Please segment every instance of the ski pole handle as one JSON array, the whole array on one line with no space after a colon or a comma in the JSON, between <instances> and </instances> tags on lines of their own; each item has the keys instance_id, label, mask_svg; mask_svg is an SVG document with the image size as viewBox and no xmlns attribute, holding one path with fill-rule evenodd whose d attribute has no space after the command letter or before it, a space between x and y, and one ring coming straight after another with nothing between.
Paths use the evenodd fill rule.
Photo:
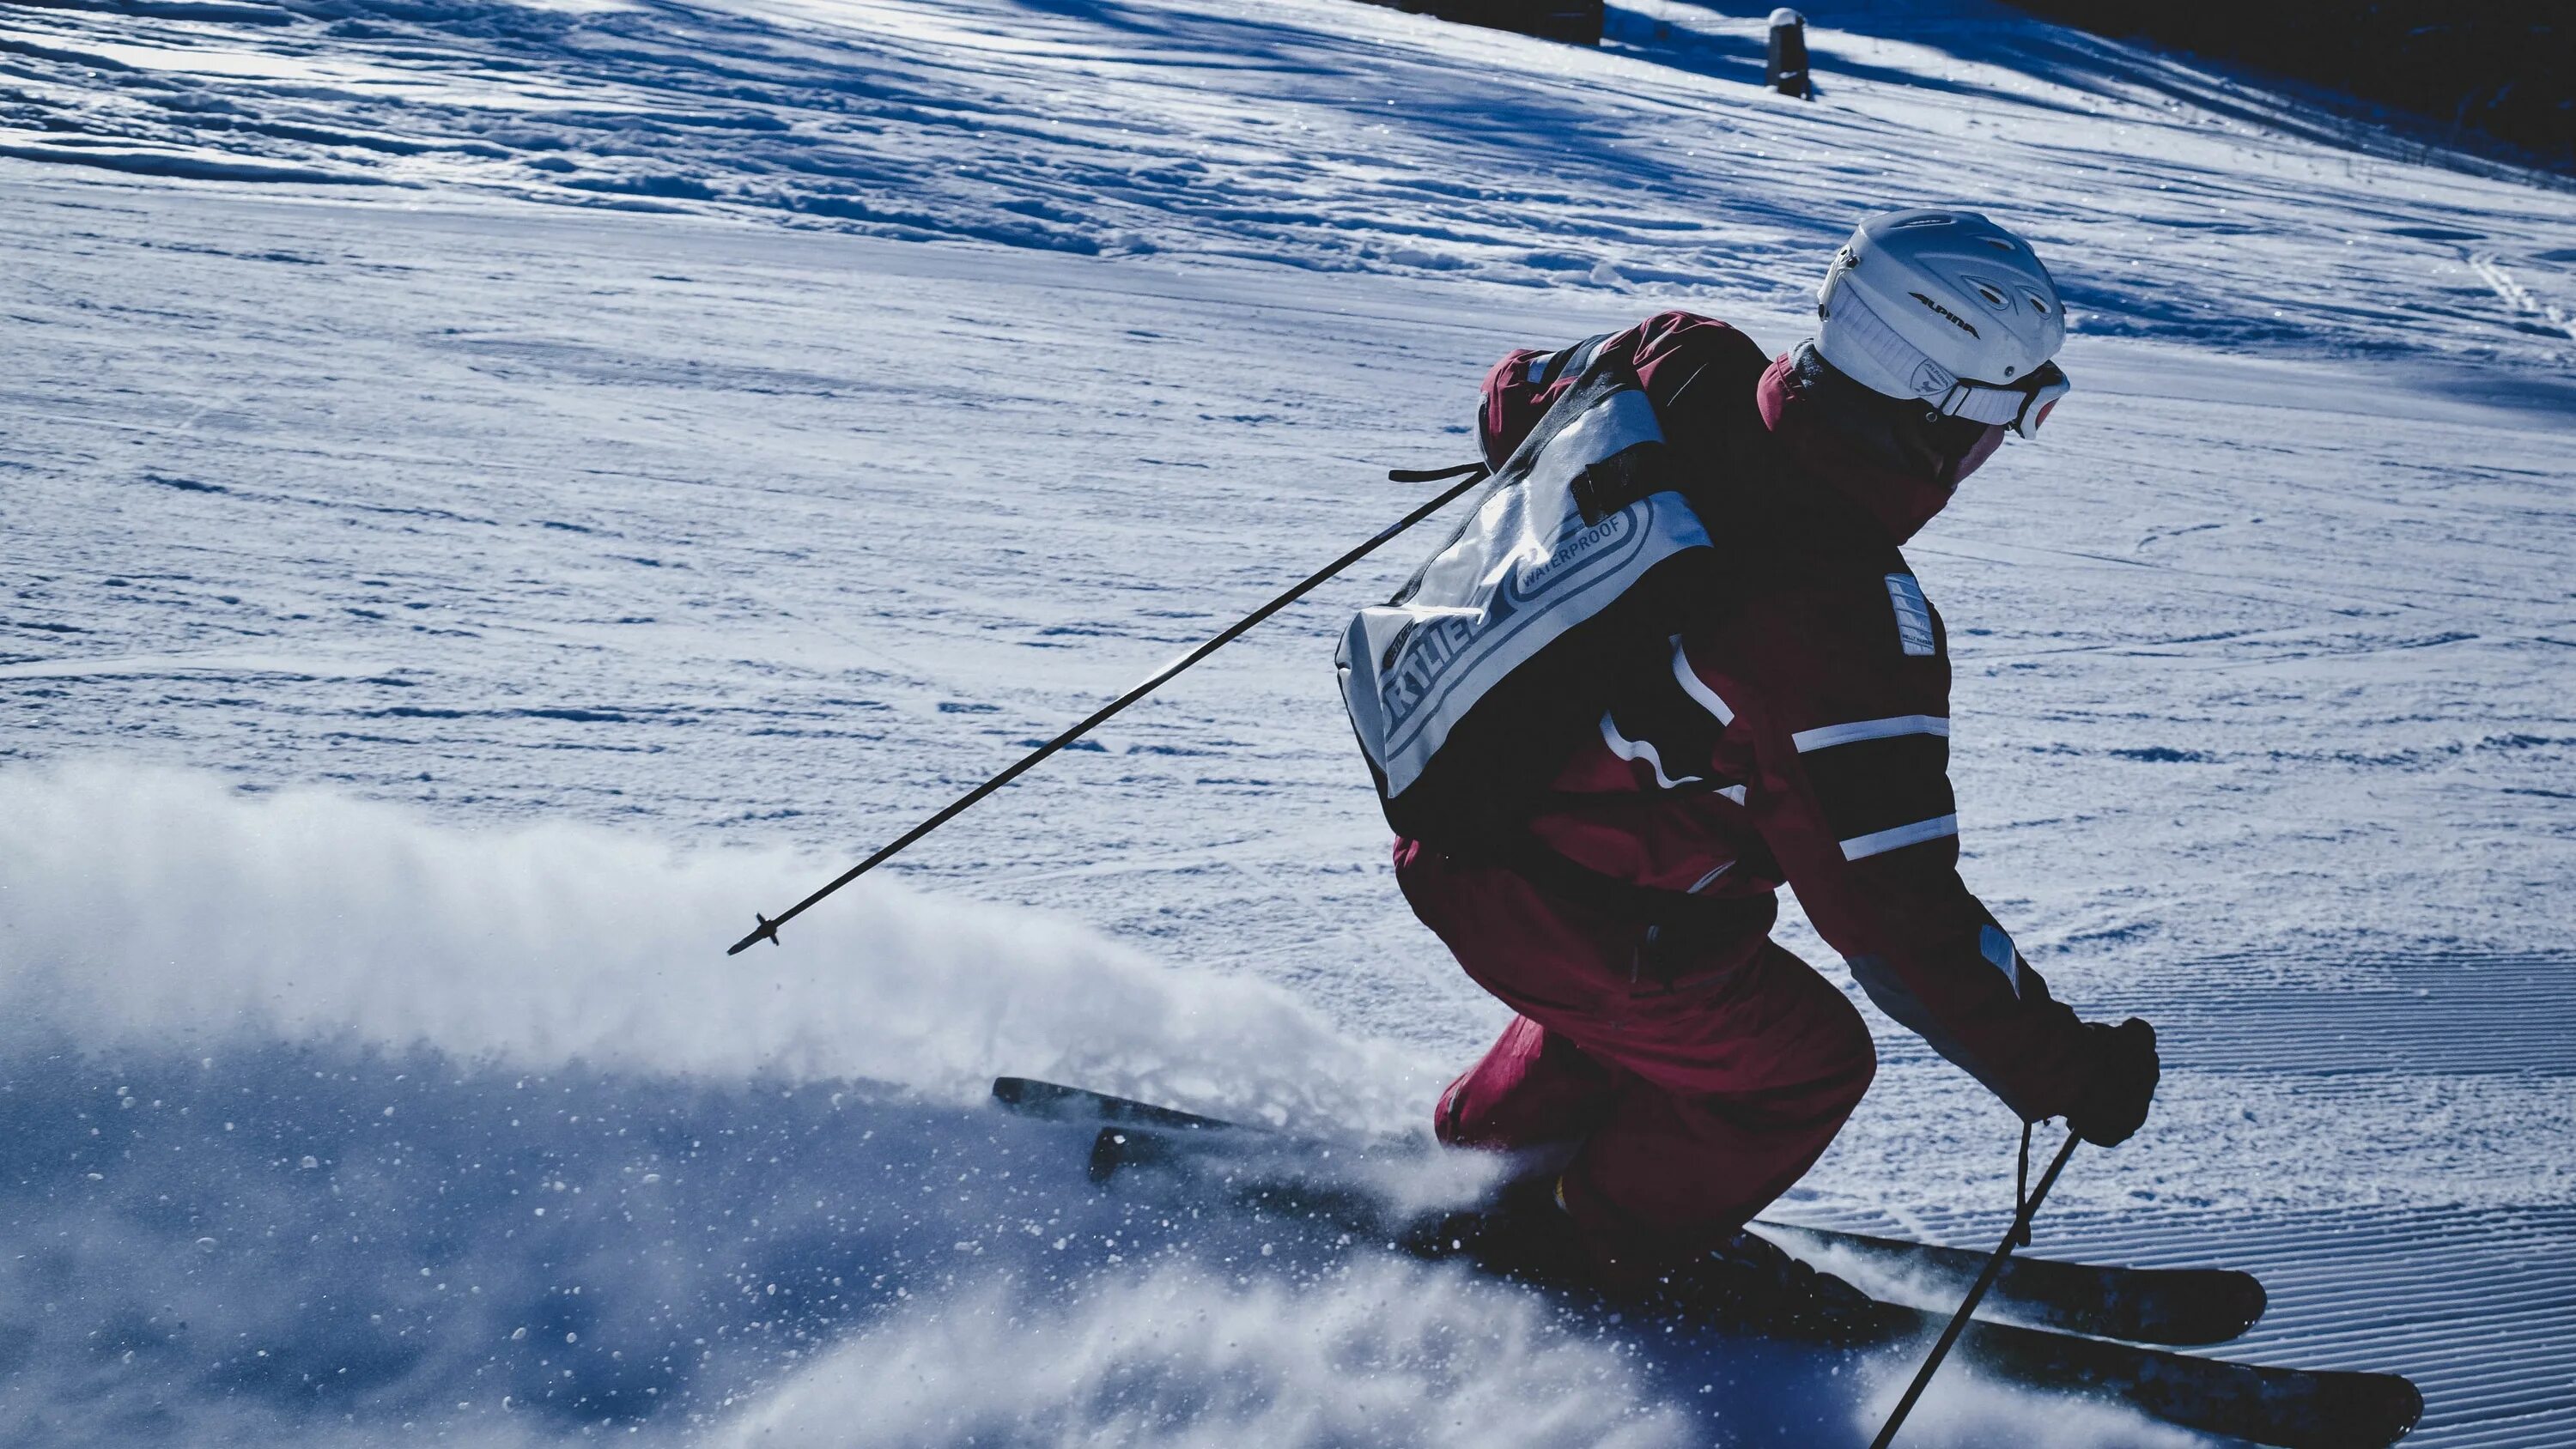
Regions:
<instances>
[{"instance_id":1,"label":"ski pole handle","mask_svg":"<svg viewBox=\"0 0 2576 1449\"><path fill-rule=\"evenodd\" d=\"M1400 481L1459 477L1460 481L1329 564L1168 665L1103 707L959 798L774 918L756 913L757 928L727 949L731 956L764 939L777 944L777 928L915 842L1195 664L1439 510L1489 476L1483 464L1413 474L1400 469L1389 476Z\"/></svg>"},{"instance_id":2,"label":"ski pole handle","mask_svg":"<svg viewBox=\"0 0 2576 1449\"><path fill-rule=\"evenodd\" d=\"M2027 1242L2028 1229L2040 1205L2082 1140L2070 1133L2037 1184L2036 1190L2022 1203L2014 1221L1888 1419L1870 1445L1870 1449L1887 1449L1971 1318L1973 1312L1997 1278L2017 1243Z\"/></svg>"}]
</instances>

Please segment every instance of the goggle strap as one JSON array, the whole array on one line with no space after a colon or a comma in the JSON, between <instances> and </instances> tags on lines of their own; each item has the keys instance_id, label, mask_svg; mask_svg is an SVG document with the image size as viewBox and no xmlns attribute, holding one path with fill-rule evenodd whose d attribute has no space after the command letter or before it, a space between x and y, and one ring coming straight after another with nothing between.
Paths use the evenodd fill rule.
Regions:
<instances>
[{"instance_id":1,"label":"goggle strap","mask_svg":"<svg viewBox=\"0 0 2576 1449\"><path fill-rule=\"evenodd\" d=\"M2032 382L2020 388L2000 388L1962 380L1938 405L1942 413L1993 425L2009 426L2026 437L2036 431L2050 407L2072 390L2061 371L2050 377L2053 368L2034 373Z\"/></svg>"},{"instance_id":2,"label":"goggle strap","mask_svg":"<svg viewBox=\"0 0 2576 1449\"><path fill-rule=\"evenodd\" d=\"M1839 333L1887 373L1898 378L1911 377L1931 360L1876 313L1860 289L1847 285L1838 273L1828 293L1828 304Z\"/></svg>"},{"instance_id":3,"label":"goggle strap","mask_svg":"<svg viewBox=\"0 0 2576 1449\"><path fill-rule=\"evenodd\" d=\"M1988 424L2014 424L2019 422L2036 393L2020 389L1998 389L1962 380L1936 405L1943 414Z\"/></svg>"}]
</instances>

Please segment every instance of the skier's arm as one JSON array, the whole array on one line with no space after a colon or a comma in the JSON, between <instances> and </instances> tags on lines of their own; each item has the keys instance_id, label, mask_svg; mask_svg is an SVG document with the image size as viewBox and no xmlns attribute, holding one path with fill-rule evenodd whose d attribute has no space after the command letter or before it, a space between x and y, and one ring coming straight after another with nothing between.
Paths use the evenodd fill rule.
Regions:
<instances>
[{"instance_id":1,"label":"skier's arm","mask_svg":"<svg viewBox=\"0 0 2576 1449\"><path fill-rule=\"evenodd\" d=\"M2028 1121L2075 1111L2089 1083L2088 1035L1959 877L1955 802L1948 779L1948 666L1927 607L1914 631L1901 634L1895 596L1845 587L1771 601L1734 621L1726 657L1747 677L1699 676L1736 713L1727 735L1750 745L1760 786L1747 797L1757 825L1812 922L1881 1007L1983 1083Z\"/></svg>"}]
</instances>

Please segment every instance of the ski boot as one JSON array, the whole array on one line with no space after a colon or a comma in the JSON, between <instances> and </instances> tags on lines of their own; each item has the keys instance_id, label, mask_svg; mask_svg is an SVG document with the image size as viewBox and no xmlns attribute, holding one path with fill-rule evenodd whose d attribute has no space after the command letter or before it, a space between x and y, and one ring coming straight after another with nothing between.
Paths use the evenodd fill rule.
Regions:
<instances>
[{"instance_id":1,"label":"ski boot","mask_svg":"<svg viewBox=\"0 0 2576 1449\"><path fill-rule=\"evenodd\" d=\"M1446 1213L1417 1223L1401 1239L1406 1250L1428 1259L1464 1259L1480 1271L1533 1286L1572 1292L1608 1311L1672 1318L1817 1342L1858 1343L1883 1338L1890 1328L1886 1307L1839 1278L1817 1271L1751 1231L1741 1231L1714 1248L1675 1256L1631 1257L1586 1239L1562 1204L1553 1173L1510 1182L1483 1208Z\"/></svg>"},{"instance_id":2,"label":"ski boot","mask_svg":"<svg viewBox=\"0 0 2576 1449\"><path fill-rule=\"evenodd\" d=\"M1571 1287L1590 1280L1590 1255L1556 1195L1553 1174L1507 1182L1485 1206L1440 1214L1415 1223L1400 1239L1405 1250L1427 1259L1462 1259L1483 1272L1536 1286Z\"/></svg>"},{"instance_id":3,"label":"ski boot","mask_svg":"<svg viewBox=\"0 0 2576 1449\"><path fill-rule=\"evenodd\" d=\"M1840 1278L1817 1270L1747 1229L1719 1245L1625 1289L1640 1313L1685 1317L1694 1321L1819 1343L1856 1344L1884 1338L1890 1327L1887 1308Z\"/></svg>"}]
</instances>

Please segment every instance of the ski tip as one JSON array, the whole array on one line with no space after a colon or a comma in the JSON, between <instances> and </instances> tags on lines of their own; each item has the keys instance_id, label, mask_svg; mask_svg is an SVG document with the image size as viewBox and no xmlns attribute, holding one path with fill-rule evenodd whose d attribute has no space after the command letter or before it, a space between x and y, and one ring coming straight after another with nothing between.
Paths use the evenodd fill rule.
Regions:
<instances>
[{"instance_id":1,"label":"ski tip","mask_svg":"<svg viewBox=\"0 0 2576 1449\"><path fill-rule=\"evenodd\" d=\"M1031 1115L1054 1115L1075 1094L1073 1090L1037 1080L1010 1076L995 1077L990 1093L996 1102Z\"/></svg>"},{"instance_id":2,"label":"ski tip","mask_svg":"<svg viewBox=\"0 0 2576 1449\"><path fill-rule=\"evenodd\" d=\"M2188 1347L2211 1346L2233 1341L2252 1329L2268 1308L2268 1293L2258 1278L2242 1271L2214 1269L2163 1270L2172 1276L2154 1281L2161 1291L2141 1295L2124 1315L2113 1316L2117 1326L2108 1335L2138 1341Z\"/></svg>"},{"instance_id":3,"label":"ski tip","mask_svg":"<svg viewBox=\"0 0 2576 1449\"><path fill-rule=\"evenodd\" d=\"M1020 1115L1067 1122L1132 1122L1170 1130L1201 1131L1236 1131L1235 1124L1148 1103L1035 1079L1006 1076L995 1078L991 1092L998 1103Z\"/></svg>"},{"instance_id":4,"label":"ski tip","mask_svg":"<svg viewBox=\"0 0 2576 1449\"><path fill-rule=\"evenodd\" d=\"M2225 1300L2224 1318L2234 1326L2225 1336L2230 1339L2242 1335L2260 1321L2268 1307L2268 1292L2258 1278L2249 1273L2231 1272L2223 1281L2226 1285L2220 1296Z\"/></svg>"},{"instance_id":5,"label":"ski tip","mask_svg":"<svg viewBox=\"0 0 2576 1449\"><path fill-rule=\"evenodd\" d=\"M2420 1388L2402 1375L2375 1372L2323 1371L2313 1376L2319 1415L2297 1439L2285 1437L2278 1442L2327 1449L2387 1449L2406 1437L2419 1424L2426 1406Z\"/></svg>"},{"instance_id":6,"label":"ski tip","mask_svg":"<svg viewBox=\"0 0 2576 1449\"><path fill-rule=\"evenodd\" d=\"M2183 1347L2209 1347L2233 1342L2253 1328L2268 1307L2267 1294L2258 1280L2241 1272L2217 1270L2179 1270L2191 1276L2162 1280L2141 1279L2135 1291L2123 1300L2093 1304L2089 1315L2078 1315L2049 1326L2139 1343Z\"/></svg>"},{"instance_id":7,"label":"ski tip","mask_svg":"<svg viewBox=\"0 0 2576 1449\"><path fill-rule=\"evenodd\" d=\"M2088 1329L2072 1324L2066 1326L2131 1341L2185 1347L2206 1347L2232 1342L2253 1328L2268 1308L2268 1293L2258 1278L2242 1271L2214 1269L2141 1270L2136 1278L2137 1290L2123 1302L2104 1305L2099 1324Z\"/></svg>"},{"instance_id":8,"label":"ski tip","mask_svg":"<svg viewBox=\"0 0 2576 1449\"><path fill-rule=\"evenodd\" d=\"M727 949L727 956L737 955L752 945L766 938L774 946L778 944L778 929L781 922L767 917L755 911L756 928Z\"/></svg>"},{"instance_id":9,"label":"ski tip","mask_svg":"<svg viewBox=\"0 0 2576 1449\"><path fill-rule=\"evenodd\" d=\"M2419 1388L2408 1379L2395 1375L2379 1375L2388 1382L2381 1391L2388 1423L2393 1427L2382 1443L2392 1446L2414 1429L2420 1421L2425 1408L2425 1401Z\"/></svg>"}]
</instances>

